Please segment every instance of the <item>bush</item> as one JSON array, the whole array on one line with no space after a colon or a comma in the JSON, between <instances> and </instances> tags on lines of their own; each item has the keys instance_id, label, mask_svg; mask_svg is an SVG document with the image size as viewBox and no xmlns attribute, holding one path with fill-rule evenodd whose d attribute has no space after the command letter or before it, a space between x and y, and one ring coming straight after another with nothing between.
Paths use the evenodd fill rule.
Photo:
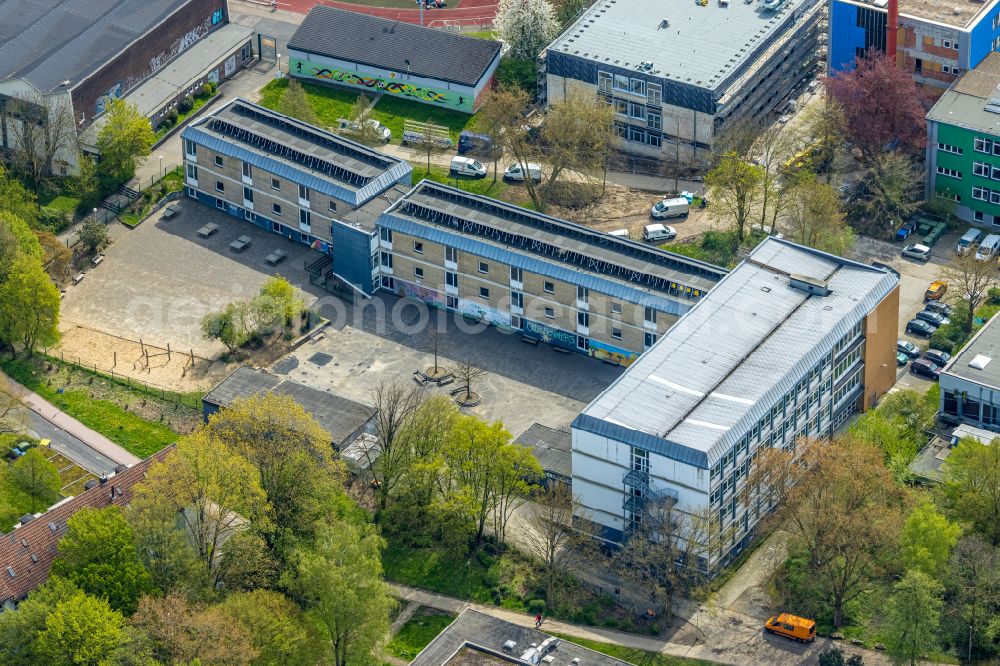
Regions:
<instances>
[{"instance_id":1,"label":"bush","mask_svg":"<svg viewBox=\"0 0 1000 666\"><path fill-rule=\"evenodd\" d=\"M54 233L58 233L68 227L72 221L72 216L67 212L47 206L41 206L39 223L46 227Z\"/></svg>"},{"instance_id":2,"label":"bush","mask_svg":"<svg viewBox=\"0 0 1000 666\"><path fill-rule=\"evenodd\" d=\"M989 289L987 293L987 305L1000 305L1000 288L993 287Z\"/></svg>"},{"instance_id":3,"label":"bush","mask_svg":"<svg viewBox=\"0 0 1000 666\"><path fill-rule=\"evenodd\" d=\"M537 65L533 59L518 59L506 57L501 60L496 73L497 82L502 85L519 87L534 97L537 91Z\"/></svg>"},{"instance_id":4,"label":"bush","mask_svg":"<svg viewBox=\"0 0 1000 666\"><path fill-rule=\"evenodd\" d=\"M542 613L545 609L545 601L542 599L532 599L527 602L528 613Z\"/></svg>"},{"instance_id":5,"label":"bush","mask_svg":"<svg viewBox=\"0 0 1000 666\"><path fill-rule=\"evenodd\" d=\"M176 123L179 118L179 113L176 107L169 110L166 115L167 121L171 124Z\"/></svg>"},{"instance_id":6,"label":"bush","mask_svg":"<svg viewBox=\"0 0 1000 666\"><path fill-rule=\"evenodd\" d=\"M201 85L198 91L197 96L204 99L210 97L214 91L212 87L209 83L206 83Z\"/></svg>"},{"instance_id":7,"label":"bush","mask_svg":"<svg viewBox=\"0 0 1000 666\"><path fill-rule=\"evenodd\" d=\"M179 102L178 107L181 113L185 113L189 112L193 109L194 105L194 99L191 95L187 95Z\"/></svg>"},{"instance_id":8,"label":"bush","mask_svg":"<svg viewBox=\"0 0 1000 666\"><path fill-rule=\"evenodd\" d=\"M210 86L209 87L212 93L215 93L218 87L218 86L217 82L213 82L209 82L204 85Z\"/></svg>"}]
</instances>

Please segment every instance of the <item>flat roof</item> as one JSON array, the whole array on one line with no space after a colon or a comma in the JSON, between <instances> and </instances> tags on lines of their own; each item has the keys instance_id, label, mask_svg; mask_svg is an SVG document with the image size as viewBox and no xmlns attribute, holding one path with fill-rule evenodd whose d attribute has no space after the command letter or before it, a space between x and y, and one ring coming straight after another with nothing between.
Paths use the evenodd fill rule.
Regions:
<instances>
[{"instance_id":1,"label":"flat roof","mask_svg":"<svg viewBox=\"0 0 1000 666\"><path fill-rule=\"evenodd\" d=\"M942 371L942 373L994 389L1000 390L1000 324L998 324L998 315L994 315L950 361Z\"/></svg>"},{"instance_id":2,"label":"flat roof","mask_svg":"<svg viewBox=\"0 0 1000 666\"><path fill-rule=\"evenodd\" d=\"M887 271L838 257L770 236L641 356L615 382L590 403L573 424L575 428L633 441L638 445L687 464L709 468L825 355L833 345L895 288L899 280ZM812 295L790 283L800 275L827 283L829 295Z\"/></svg>"},{"instance_id":3,"label":"flat roof","mask_svg":"<svg viewBox=\"0 0 1000 666\"><path fill-rule=\"evenodd\" d=\"M243 99L238 98L184 129L181 137L203 144L216 151L242 159L271 172L357 206L377 195L411 172L413 168L405 161Z\"/></svg>"},{"instance_id":4,"label":"flat roof","mask_svg":"<svg viewBox=\"0 0 1000 666\"><path fill-rule=\"evenodd\" d=\"M960 2L953 0L899 0L899 14L904 16L931 21L955 27L964 28L969 26L979 17L991 10L996 5L996 0L981 3L967 0ZM865 2L857 0L838 0L852 4L868 7L876 11L887 12L885 4L880 7L869 1Z\"/></svg>"},{"instance_id":5,"label":"flat roof","mask_svg":"<svg viewBox=\"0 0 1000 666\"><path fill-rule=\"evenodd\" d=\"M0 0L0 80L23 78L42 93L53 92L68 80L67 89L74 88L183 7L199 0Z\"/></svg>"},{"instance_id":6,"label":"flat roof","mask_svg":"<svg viewBox=\"0 0 1000 666\"><path fill-rule=\"evenodd\" d=\"M662 250L653 246L618 237L488 197L468 193L453 187L423 180L381 215L379 224L393 226L394 221L413 221L413 225L397 225L403 233L413 233L419 226L440 229L502 249L502 254L511 255L511 248L524 255L537 256L583 274L596 274L605 280L653 294L658 285L672 282L696 289L702 294L711 289L727 272L724 268ZM696 300L678 297L672 301L692 303ZM505 260L516 263L519 257L512 255ZM578 275L571 280L581 282Z\"/></svg>"},{"instance_id":7,"label":"flat roof","mask_svg":"<svg viewBox=\"0 0 1000 666\"><path fill-rule=\"evenodd\" d=\"M543 632L511 623L473 609L466 609L415 657L409 666L435 666L467 664L484 664L495 666L504 663L530 666L531 662L520 658L533 645L539 645L552 637ZM548 650L547 655L553 657L551 662L536 662L552 666L571 666L576 658L578 666L628 666L629 663L597 652L565 640L556 639L554 649ZM515 646L505 650L504 644L511 640Z\"/></svg>"},{"instance_id":8,"label":"flat roof","mask_svg":"<svg viewBox=\"0 0 1000 666\"><path fill-rule=\"evenodd\" d=\"M937 101L926 116L928 120L988 133L992 135L1000 135L1000 53L993 51L974 69L964 72ZM996 104L990 104L990 100L997 100ZM987 105L996 110L987 110Z\"/></svg>"},{"instance_id":9,"label":"flat roof","mask_svg":"<svg viewBox=\"0 0 1000 666\"><path fill-rule=\"evenodd\" d=\"M572 438L570 432L546 426L539 423L535 423L517 438L514 443L531 448L532 453L542 467L545 472L568 478L572 477Z\"/></svg>"},{"instance_id":10,"label":"flat roof","mask_svg":"<svg viewBox=\"0 0 1000 666\"><path fill-rule=\"evenodd\" d=\"M712 90L716 90L754 59L758 50L784 30L795 25L794 14L805 6L814 4L814 0L785 0L774 10L766 9L760 0L732 0L725 6L718 0L709 0L704 7L693 0L598 0L550 45L547 50L572 55L611 66ZM648 69L641 67L644 62L653 63Z\"/></svg>"},{"instance_id":11,"label":"flat roof","mask_svg":"<svg viewBox=\"0 0 1000 666\"><path fill-rule=\"evenodd\" d=\"M493 61L499 57L501 44L496 41L465 36L444 30L428 28L352 11L316 4L287 43L291 49L380 68L474 87L488 72Z\"/></svg>"},{"instance_id":12,"label":"flat roof","mask_svg":"<svg viewBox=\"0 0 1000 666\"><path fill-rule=\"evenodd\" d=\"M273 375L265 371L247 366L240 366L202 398L204 402L222 408L228 407L233 401L262 393L271 393L290 396L306 410L331 436L331 441L338 448L351 440L354 435L364 428L376 413L375 409L325 391L319 390L289 379Z\"/></svg>"}]
</instances>

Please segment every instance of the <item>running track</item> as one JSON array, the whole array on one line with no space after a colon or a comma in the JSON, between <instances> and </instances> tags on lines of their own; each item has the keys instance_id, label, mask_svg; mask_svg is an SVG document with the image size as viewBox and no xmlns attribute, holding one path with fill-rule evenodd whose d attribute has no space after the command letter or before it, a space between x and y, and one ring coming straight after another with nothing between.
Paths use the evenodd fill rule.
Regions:
<instances>
[{"instance_id":1,"label":"running track","mask_svg":"<svg viewBox=\"0 0 1000 666\"><path fill-rule=\"evenodd\" d=\"M449 0L449 4L458 5L444 9L424 10L424 24L433 27L442 27L444 21L467 25L489 25L496 13L498 0ZM415 24L419 24L420 11L414 5L414 9L381 8L330 0L278 0L278 8L306 14L315 4L322 4L348 10Z\"/></svg>"}]
</instances>

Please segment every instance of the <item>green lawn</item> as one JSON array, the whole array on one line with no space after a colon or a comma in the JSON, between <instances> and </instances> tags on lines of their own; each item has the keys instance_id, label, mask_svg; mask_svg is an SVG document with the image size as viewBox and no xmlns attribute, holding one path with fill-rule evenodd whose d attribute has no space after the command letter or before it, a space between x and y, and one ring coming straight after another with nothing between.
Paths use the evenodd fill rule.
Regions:
<instances>
[{"instance_id":1,"label":"green lawn","mask_svg":"<svg viewBox=\"0 0 1000 666\"><path fill-rule=\"evenodd\" d=\"M387 579L410 586L434 591L449 596L470 599L484 603L492 603L492 595L485 579L486 569L477 557L465 558L454 557L444 551L435 549L415 549L402 546L390 541L383 555L383 568Z\"/></svg>"},{"instance_id":2,"label":"green lawn","mask_svg":"<svg viewBox=\"0 0 1000 666\"><path fill-rule=\"evenodd\" d=\"M145 458L177 440L178 434L162 423L148 421L121 405L156 403L155 399L145 394L107 380L95 379L89 384L84 381L69 384L72 388L65 388L69 371L53 365L58 373L54 381L46 373L42 359L37 356L31 360L5 358L0 363L0 367L9 375L85 425L99 432L140 458ZM81 377L97 377L78 370L75 375ZM191 408L177 406L178 410L191 410Z\"/></svg>"},{"instance_id":3,"label":"green lawn","mask_svg":"<svg viewBox=\"0 0 1000 666\"><path fill-rule=\"evenodd\" d=\"M417 613L404 624L386 647L388 653L400 659L411 660L454 620L454 615L434 610L418 609Z\"/></svg>"},{"instance_id":4,"label":"green lawn","mask_svg":"<svg viewBox=\"0 0 1000 666\"><path fill-rule=\"evenodd\" d=\"M422 178L437 182L454 186L467 192L499 198L504 198L501 194L511 188L500 177L494 184L492 174L492 162L486 165L489 171L487 178L478 179L463 177L456 177L450 176L448 168L432 164L430 173L426 169L426 164L414 164L413 181L418 183ZM499 168L504 169L502 162Z\"/></svg>"},{"instance_id":5,"label":"green lawn","mask_svg":"<svg viewBox=\"0 0 1000 666\"><path fill-rule=\"evenodd\" d=\"M168 125L164 124L159 127L155 132L156 142L161 139L175 127L182 124L215 97L219 93L217 92L210 97L206 98L201 98L195 97L192 109L186 112L180 113L176 122Z\"/></svg>"},{"instance_id":6,"label":"green lawn","mask_svg":"<svg viewBox=\"0 0 1000 666\"><path fill-rule=\"evenodd\" d=\"M493 31L489 30L484 31L464 32L463 31L462 35L472 37L494 41L498 41L496 35Z\"/></svg>"},{"instance_id":7,"label":"green lawn","mask_svg":"<svg viewBox=\"0 0 1000 666\"><path fill-rule=\"evenodd\" d=\"M654 663L658 666L712 666L717 663L698 659L679 657L646 651L609 643L571 636L566 634L551 632L545 632L581 646L609 656L635 664ZM541 629L545 631L544 624Z\"/></svg>"},{"instance_id":8,"label":"green lawn","mask_svg":"<svg viewBox=\"0 0 1000 666\"><path fill-rule=\"evenodd\" d=\"M41 205L75 216L75 212L80 203L80 198L66 195L59 195Z\"/></svg>"}]
</instances>

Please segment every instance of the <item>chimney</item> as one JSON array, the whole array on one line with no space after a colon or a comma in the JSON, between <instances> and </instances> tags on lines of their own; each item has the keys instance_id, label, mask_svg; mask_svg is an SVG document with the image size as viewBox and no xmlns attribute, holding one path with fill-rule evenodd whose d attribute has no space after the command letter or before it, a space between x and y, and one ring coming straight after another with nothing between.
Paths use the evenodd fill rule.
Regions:
<instances>
[{"instance_id":1,"label":"chimney","mask_svg":"<svg viewBox=\"0 0 1000 666\"><path fill-rule=\"evenodd\" d=\"M888 0L888 12L886 32L886 52L890 59L894 67L896 64L897 41L898 23L898 0Z\"/></svg>"}]
</instances>

